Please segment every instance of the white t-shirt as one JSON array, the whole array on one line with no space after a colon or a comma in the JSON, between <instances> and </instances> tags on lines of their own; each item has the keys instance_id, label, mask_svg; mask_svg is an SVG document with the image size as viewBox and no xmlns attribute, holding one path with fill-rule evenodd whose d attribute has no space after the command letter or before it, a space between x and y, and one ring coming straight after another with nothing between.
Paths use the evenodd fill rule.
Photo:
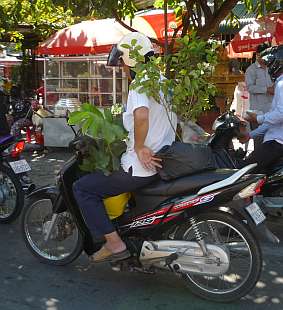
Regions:
<instances>
[{"instance_id":1,"label":"white t-shirt","mask_svg":"<svg viewBox=\"0 0 283 310\"><path fill-rule=\"evenodd\" d=\"M124 171L128 172L131 166L132 168L132 176L147 177L156 174L156 171L145 169L140 162L134 149L135 142L134 139L134 112L137 108L144 107L149 108L149 127L147 136L144 145L151 149L155 153L159 151L163 146L172 144L175 139L175 132L177 124L177 117L175 113L168 111L168 114L171 120L172 126L170 123L165 107L161 104L157 103L153 98L149 98L145 93L140 94L137 90L130 90L129 92L126 111L123 115L123 123L125 128L128 132L127 151L122 155L121 162ZM175 129L173 131L172 125Z\"/></svg>"}]
</instances>

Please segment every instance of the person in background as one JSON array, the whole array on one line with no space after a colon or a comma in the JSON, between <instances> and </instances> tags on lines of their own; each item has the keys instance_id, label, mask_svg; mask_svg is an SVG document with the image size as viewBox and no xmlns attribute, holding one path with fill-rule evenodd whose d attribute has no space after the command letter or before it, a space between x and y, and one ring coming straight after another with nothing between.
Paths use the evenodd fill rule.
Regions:
<instances>
[{"instance_id":1,"label":"person in background","mask_svg":"<svg viewBox=\"0 0 283 310\"><path fill-rule=\"evenodd\" d=\"M41 105L44 103L44 99L45 89L44 82L45 81L41 80L40 79L39 88L38 87L35 91L37 98L37 99Z\"/></svg>"},{"instance_id":2,"label":"person in background","mask_svg":"<svg viewBox=\"0 0 283 310\"><path fill-rule=\"evenodd\" d=\"M21 91L19 86L12 86L10 94L12 110L13 124L11 127L11 134L17 138L21 136L21 129L25 128L26 127L32 125L32 121L31 120L32 114L31 103L27 100L23 99L21 95Z\"/></svg>"},{"instance_id":3,"label":"person in background","mask_svg":"<svg viewBox=\"0 0 283 310\"><path fill-rule=\"evenodd\" d=\"M272 99L274 92L274 86L270 76L267 68L260 54L269 47L267 44L262 44L257 47L256 54L256 61L247 68L245 75L245 81L249 95L249 109L257 113L261 114L266 113L270 110L271 106ZM262 142L262 136L258 136L254 140L254 148L257 148ZM255 129L258 125L255 123L251 123L251 130Z\"/></svg>"},{"instance_id":4,"label":"person in background","mask_svg":"<svg viewBox=\"0 0 283 310\"><path fill-rule=\"evenodd\" d=\"M264 137L263 143L254 150L245 161L245 164L253 163L257 162L260 173L263 169L267 169L280 158L283 157L283 45L280 46L267 50L264 59L268 67L270 74L275 81L275 90L271 110L261 115L251 112L247 112L246 120L252 123L258 124L259 126L248 134L246 133L240 142L245 142L252 138L254 139L256 136L263 135Z\"/></svg>"}]
</instances>

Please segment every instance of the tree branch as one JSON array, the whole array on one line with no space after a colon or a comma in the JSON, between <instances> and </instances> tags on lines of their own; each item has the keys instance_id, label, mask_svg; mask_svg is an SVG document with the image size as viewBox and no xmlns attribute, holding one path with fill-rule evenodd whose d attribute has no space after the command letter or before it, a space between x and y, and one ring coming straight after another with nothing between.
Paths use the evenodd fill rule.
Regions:
<instances>
[{"instance_id":1,"label":"tree branch","mask_svg":"<svg viewBox=\"0 0 283 310\"><path fill-rule=\"evenodd\" d=\"M201 9L200 4L199 2L196 2L196 10L197 14L198 28L202 27L202 21L201 23L202 13Z\"/></svg>"},{"instance_id":2,"label":"tree branch","mask_svg":"<svg viewBox=\"0 0 283 310\"><path fill-rule=\"evenodd\" d=\"M205 0L199 0L200 7L201 7L205 17L205 20L208 21L212 18L212 13L210 9L207 4L207 1Z\"/></svg>"},{"instance_id":3,"label":"tree branch","mask_svg":"<svg viewBox=\"0 0 283 310\"><path fill-rule=\"evenodd\" d=\"M164 18L165 34L165 38L164 53L166 57L168 54L168 18L167 14L168 4L168 0L164 0Z\"/></svg>"},{"instance_id":4,"label":"tree branch","mask_svg":"<svg viewBox=\"0 0 283 310\"><path fill-rule=\"evenodd\" d=\"M238 0L227 0L222 3L222 4L217 11L214 12L210 21L206 23L203 27L199 27L197 34L200 37L204 39L208 39L212 33L213 33L217 32L220 22L226 18L234 7L237 4Z\"/></svg>"},{"instance_id":5,"label":"tree branch","mask_svg":"<svg viewBox=\"0 0 283 310\"><path fill-rule=\"evenodd\" d=\"M185 3L187 11L186 16L183 21L183 27L181 36L183 37L187 32L190 24L190 16L194 25L197 26L193 17L193 10L192 10L195 0L190 0L192 1L185 1Z\"/></svg>"}]
</instances>

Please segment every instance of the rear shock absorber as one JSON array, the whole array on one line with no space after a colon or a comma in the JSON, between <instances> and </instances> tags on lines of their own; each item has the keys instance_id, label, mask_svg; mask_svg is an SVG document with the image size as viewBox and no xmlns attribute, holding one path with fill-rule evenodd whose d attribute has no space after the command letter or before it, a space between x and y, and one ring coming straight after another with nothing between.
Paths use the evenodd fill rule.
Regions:
<instances>
[{"instance_id":1,"label":"rear shock absorber","mask_svg":"<svg viewBox=\"0 0 283 310\"><path fill-rule=\"evenodd\" d=\"M208 255L208 251L205 243L203 235L194 217L191 217L190 220L190 222L192 226L195 236L196 240L200 246L202 251L204 252L202 253L206 256Z\"/></svg>"}]
</instances>

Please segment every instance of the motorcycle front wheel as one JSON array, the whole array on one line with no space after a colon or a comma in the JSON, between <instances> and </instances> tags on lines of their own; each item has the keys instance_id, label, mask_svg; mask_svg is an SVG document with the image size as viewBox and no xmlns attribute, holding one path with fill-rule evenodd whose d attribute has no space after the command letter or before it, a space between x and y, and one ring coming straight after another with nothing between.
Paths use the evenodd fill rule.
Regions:
<instances>
[{"instance_id":1,"label":"motorcycle front wheel","mask_svg":"<svg viewBox=\"0 0 283 310\"><path fill-rule=\"evenodd\" d=\"M41 262L53 265L58 265L62 266L70 263L76 259L81 253L83 249L83 238L71 214L67 211L62 213L57 214L54 222L52 222L53 216L53 204L54 198L47 196L28 200L23 210L21 224L25 243L34 256L38 258ZM47 238L48 233L49 237Z\"/></svg>"},{"instance_id":2,"label":"motorcycle front wheel","mask_svg":"<svg viewBox=\"0 0 283 310\"><path fill-rule=\"evenodd\" d=\"M19 215L23 207L24 203L24 193L21 184L17 175L13 172L11 168L1 165L0 168L0 224L5 224L10 223L16 219Z\"/></svg>"},{"instance_id":3,"label":"motorcycle front wheel","mask_svg":"<svg viewBox=\"0 0 283 310\"><path fill-rule=\"evenodd\" d=\"M228 253L230 258L230 266L226 273L216 277L196 274L184 274L183 277L190 290L195 294L205 299L218 302L231 302L237 300L246 295L254 288L261 274L262 262L262 257L260 248L256 239L245 223L233 217L229 214L222 212L211 212L201 214L195 217L196 222L202 234L203 239L208 243L223 246ZM196 241L194 230L190 223L185 223L176 231L175 239L181 240Z\"/></svg>"}]
</instances>

